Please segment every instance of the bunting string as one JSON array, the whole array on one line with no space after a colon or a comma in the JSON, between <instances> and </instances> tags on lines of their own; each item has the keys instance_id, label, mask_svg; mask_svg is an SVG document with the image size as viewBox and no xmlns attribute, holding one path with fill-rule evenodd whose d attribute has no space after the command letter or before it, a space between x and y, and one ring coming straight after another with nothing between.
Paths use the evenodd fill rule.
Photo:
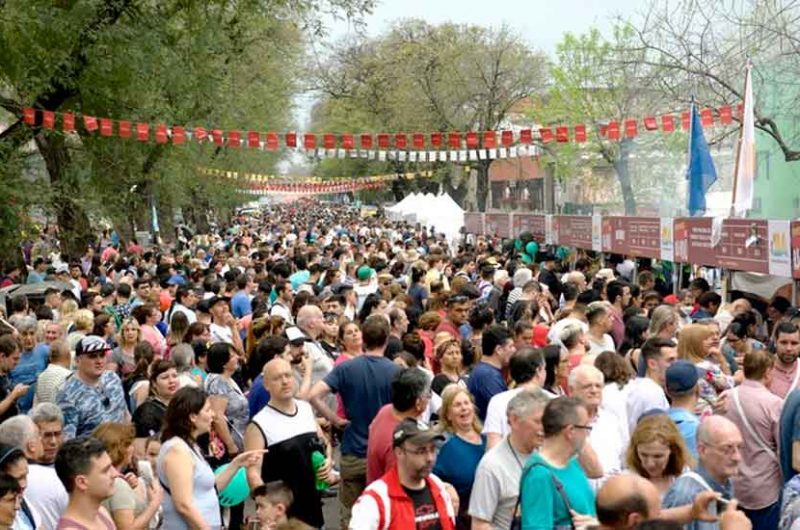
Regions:
<instances>
[{"instance_id":1,"label":"bunting string","mask_svg":"<svg viewBox=\"0 0 800 530\"><path fill-rule=\"evenodd\" d=\"M272 152L284 149L294 149L318 158L360 158L379 161L424 162L467 161L537 156L541 154L541 145L553 143L586 143L590 133L611 141L634 138L640 135L641 131L671 133L679 129L689 131L690 111L678 113L671 112L621 120L609 120L594 124L579 124L481 131L448 132L349 133L277 132L194 126L157 124L93 116L76 112L59 112L24 106L20 117L28 126L61 131L70 134L98 135L102 137L116 137L143 142L179 145L190 142L211 143L219 147L238 149L244 148ZM702 127L727 126L741 118L743 110L741 103L700 110Z\"/></svg>"}]
</instances>

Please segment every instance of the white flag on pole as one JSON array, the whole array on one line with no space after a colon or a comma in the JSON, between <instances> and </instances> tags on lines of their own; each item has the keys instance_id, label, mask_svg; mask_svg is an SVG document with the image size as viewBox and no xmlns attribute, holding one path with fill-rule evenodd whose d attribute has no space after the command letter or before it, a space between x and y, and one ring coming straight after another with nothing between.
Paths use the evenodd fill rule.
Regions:
<instances>
[{"instance_id":1,"label":"white flag on pole","mask_svg":"<svg viewBox=\"0 0 800 530\"><path fill-rule=\"evenodd\" d=\"M754 105L751 74L752 65L748 64L746 69L745 88L745 95L743 107L742 128L738 150L738 161L734 177L735 182L733 211L735 216L743 217L752 206L754 193L754 182L756 170L756 147L754 121Z\"/></svg>"}]
</instances>

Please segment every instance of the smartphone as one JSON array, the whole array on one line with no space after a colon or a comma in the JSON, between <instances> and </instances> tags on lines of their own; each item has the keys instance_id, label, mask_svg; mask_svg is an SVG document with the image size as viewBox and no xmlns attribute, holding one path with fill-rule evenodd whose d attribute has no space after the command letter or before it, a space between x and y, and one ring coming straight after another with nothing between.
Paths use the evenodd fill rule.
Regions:
<instances>
[{"instance_id":1,"label":"smartphone","mask_svg":"<svg viewBox=\"0 0 800 530\"><path fill-rule=\"evenodd\" d=\"M731 502L730 499L725 499L724 497L720 497L716 499L716 508L717 514L721 514L723 512L727 509L727 505Z\"/></svg>"}]
</instances>

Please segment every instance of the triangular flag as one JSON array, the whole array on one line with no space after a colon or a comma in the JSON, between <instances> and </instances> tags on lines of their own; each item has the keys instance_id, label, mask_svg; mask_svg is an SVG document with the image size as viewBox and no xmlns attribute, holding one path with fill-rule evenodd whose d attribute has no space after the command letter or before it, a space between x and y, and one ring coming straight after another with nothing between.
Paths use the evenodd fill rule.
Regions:
<instances>
[{"instance_id":1,"label":"triangular flag","mask_svg":"<svg viewBox=\"0 0 800 530\"><path fill-rule=\"evenodd\" d=\"M511 146L514 142L514 136L513 131L509 130L503 130L501 134L501 142L503 146Z\"/></svg>"},{"instance_id":2,"label":"triangular flag","mask_svg":"<svg viewBox=\"0 0 800 530\"><path fill-rule=\"evenodd\" d=\"M483 134L483 148L488 149L492 149L496 147L497 143L497 137L495 131L485 131Z\"/></svg>"},{"instance_id":3,"label":"triangular flag","mask_svg":"<svg viewBox=\"0 0 800 530\"><path fill-rule=\"evenodd\" d=\"M701 121L703 127L713 126L713 113L712 109L708 108L704 108L700 113Z\"/></svg>"},{"instance_id":4,"label":"triangular flag","mask_svg":"<svg viewBox=\"0 0 800 530\"><path fill-rule=\"evenodd\" d=\"M732 123L732 108L730 105L726 105L719 108L720 123L723 125L728 125Z\"/></svg>"},{"instance_id":5,"label":"triangular flag","mask_svg":"<svg viewBox=\"0 0 800 530\"><path fill-rule=\"evenodd\" d=\"M75 114L67 112L63 114L62 119L62 128L64 132L75 132Z\"/></svg>"},{"instance_id":6,"label":"triangular flag","mask_svg":"<svg viewBox=\"0 0 800 530\"><path fill-rule=\"evenodd\" d=\"M166 125L162 124L157 124L155 131L155 138L157 143L162 144L167 143L168 139L168 130Z\"/></svg>"},{"instance_id":7,"label":"triangular flag","mask_svg":"<svg viewBox=\"0 0 800 530\"><path fill-rule=\"evenodd\" d=\"M273 151L279 149L279 141L278 134L274 132L267 132L266 135L266 148Z\"/></svg>"},{"instance_id":8,"label":"triangular flag","mask_svg":"<svg viewBox=\"0 0 800 530\"><path fill-rule=\"evenodd\" d=\"M316 135L309 133L305 133L303 137L304 138L303 143L304 148L308 150L316 149Z\"/></svg>"},{"instance_id":9,"label":"triangular flag","mask_svg":"<svg viewBox=\"0 0 800 530\"><path fill-rule=\"evenodd\" d=\"M362 149L368 149L366 150L372 149L373 141L372 135L368 134L361 134L360 139L360 144Z\"/></svg>"},{"instance_id":10,"label":"triangular flag","mask_svg":"<svg viewBox=\"0 0 800 530\"><path fill-rule=\"evenodd\" d=\"M405 150L407 147L407 137L404 133L399 133L395 135L395 148L401 150Z\"/></svg>"},{"instance_id":11,"label":"triangular flag","mask_svg":"<svg viewBox=\"0 0 800 530\"><path fill-rule=\"evenodd\" d=\"M412 138L413 144L414 149L425 149L425 135L421 133L414 133Z\"/></svg>"},{"instance_id":12,"label":"triangular flag","mask_svg":"<svg viewBox=\"0 0 800 530\"><path fill-rule=\"evenodd\" d=\"M615 141L620 139L620 135L619 122L617 121L611 121L608 125L607 131L607 135L609 139Z\"/></svg>"},{"instance_id":13,"label":"triangular flag","mask_svg":"<svg viewBox=\"0 0 800 530\"><path fill-rule=\"evenodd\" d=\"M179 145L184 143L186 139L186 129L182 126L172 126L172 140L174 145Z\"/></svg>"},{"instance_id":14,"label":"triangular flag","mask_svg":"<svg viewBox=\"0 0 800 530\"><path fill-rule=\"evenodd\" d=\"M28 107L23 108L23 120L26 124L31 126L35 125L36 119L36 112L34 108Z\"/></svg>"},{"instance_id":15,"label":"triangular flag","mask_svg":"<svg viewBox=\"0 0 800 530\"><path fill-rule=\"evenodd\" d=\"M99 127L96 117L84 115L83 117L84 125L87 131L91 133L97 131Z\"/></svg>"},{"instance_id":16,"label":"triangular flag","mask_svg":"<svg viewBox=\"0 0 800 530\"><path fill-rule=\"evenodd\" d=\"M289 132L285 134L285 140L284 140L287 147L289 147L293 148L297 147L297 133L293 132Z\"/></svg>"},{"instance_id":17,"label":"triangular flag","mask_svg":"<svg viewBox=\"0 0 800 530\"><path fill-rule=\"evenodd\" d=\"M637 126L637 120L633 119L626 119L625 122L625 137L630 138L636 137L638 133Z\"/></svg>"},{"instance_id":18,"label":"triangular flag","mask_svg":"<svg viewBox=\"0 0 800 530\"><path fill-rule=\"evenodd\" d=\"M661 116L662 126L662 132L673 132L675 128L674 121L674 116L671 114L665 114Z\"/></svg>"},{"instance_id":19,"label":"triangular flag","mask_svg":"<svg viewBox=\"0 0 800 530\"><path fill-rule=\"evenodd\" d=\"M548 143L552 141L553 139L552 130L549 128L540 128L539 131L542 143ZM520 140L522 143L522 136L521 134Z\"/></svg>"},{"instance_id":20,"label":"triangular flag","mask_svg":"<svg viewBox=\"0 0 800 530\"><path fill-rule=\"evenodd\" d=\"M532 129L521 129L519 133L519 143L524 144L528 144L532 143ZM541 134L542 129L540 129Z\"/></svg>"},{"instance_id":21,"label":"triangular flag","mask_svg":"<svg viewBox=\"0 0 800 530\"><path fill-rule=\"evenodd\" d=\"M355 144L354 141L354 136L351 134L343 134L341 138L342 138L342 147L347 150L354 149Z\"/></svg>"},{"instance_id":22,"label":"triangular flag","mask_svg":"<svg viewBox=\"0 0 800 530\"><path fill-rule=\"evenodd\" d=\"M247 135L247 139L248 147L258 149L261 145L261 136L259 132L255 131L248 131Z\"/></svg>"}]
</instances>

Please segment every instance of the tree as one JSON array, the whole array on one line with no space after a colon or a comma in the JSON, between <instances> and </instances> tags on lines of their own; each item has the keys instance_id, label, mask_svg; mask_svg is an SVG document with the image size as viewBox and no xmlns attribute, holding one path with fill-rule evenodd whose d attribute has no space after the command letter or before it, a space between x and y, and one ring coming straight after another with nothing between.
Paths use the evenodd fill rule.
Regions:
<instances>
[{"instance_id":1,"label":"tree","mask_svg":"<svg viewBox=\"0 0 800 530\"><path fill-rule=\"evenodd\" d=\"M546 81L546 62L543 55L530 49L519 36L506 27L495 30L478 26L447 24L434 26L419 20L404 20L394 25L388 33L377 38L342 43L317 69L318 86L323 94L317 129L335 132L341 128L360 126L368 132L493 130L503 125L514 105L544 88ZM469 162L477 171L477 203L482 212L486 206L489 160Z\"/></svg>"},{"instance_id":2,"label":"tree","mask_svg":"<svg viewBox=\"0 0 800 530\"><path fill-rule=\"evenodd\" d=\"M637 37L636 48L644 53L644 63L659 70L661 81L658 86L675 101L687 107L690 94L694 93L701 102L714 107L744 101L744 67L750 58L754 66L755 126L777 143L787 161L800 161L800 130L783 128L779 121L791 125L791 117L797 118L800 89L796 80L800 77L800 3L794 0L738 0L726 3L685 0L677 4L666 0L653 0L643 18L634 24ZM785 90L793 94L786 103L768 106L759 98L760 86L776 83L787 86Z\"/></svg>"},{"instance_id":3,"label":"tree","mask_svg":"<svg viewBox=\"0 0 800 530\"><path fill-rule=\"evenodd\" d=\"M40 205L55 213L61 230L62 249L68 257L82 254L96 222L109 217L126 232L145 223L153 201L167 212L185 205L211 210L225 208L242 199L225 183L198 176L197 167L229 164L242 171L254 167L265 172L279 159L261 151L219 149L208 145L163 146L130 140L98 138L79 126L77 137L22 124L21 109L25 106L54 111L73 110L91 115L159 123L281 130L291 122L292 97L298 92L298 67L307 35L317 35L322 29L318 22L322 13L356 15L372 8L373 0L307 0L302 2L234 0L134 2L130 0L79 0L55 3L39 0L2 2L3 16L0 20L0 106L8 112L11 124L0 132L0 168L20 168L34 149L47 176L41 196L51 200Z\"/></svg>"},{"instance_id":4,"label":"tree","mask_svg":"<svg viewBox=\"0 0 800 530\"><path fill-rule=\"evenodd\" d=\"M556 60L551 67L552 87L535 107L533 114L537 121L550 126L581 124L587 125L587 143L550 144L545 146L547 157L555 164L558 177L567 182L587 158L591 161L598 157L611 167L618 181L626 214L636 214L635 186L643 184L632 179L631 155L646 142L652 148L674 151L675 147L662 138L627 137L624 128L624 119L639 117L665 107L666 99L655 87L657 82L654 69L639 61L643 53L633 49L634 30L629 26L621 25L614 28L611 40L606 40L596 28L583 35L566 34L557 47ZM620 133L617 140L602 132L613 121L617 121Z\"/></svg>"}]
</instances>

